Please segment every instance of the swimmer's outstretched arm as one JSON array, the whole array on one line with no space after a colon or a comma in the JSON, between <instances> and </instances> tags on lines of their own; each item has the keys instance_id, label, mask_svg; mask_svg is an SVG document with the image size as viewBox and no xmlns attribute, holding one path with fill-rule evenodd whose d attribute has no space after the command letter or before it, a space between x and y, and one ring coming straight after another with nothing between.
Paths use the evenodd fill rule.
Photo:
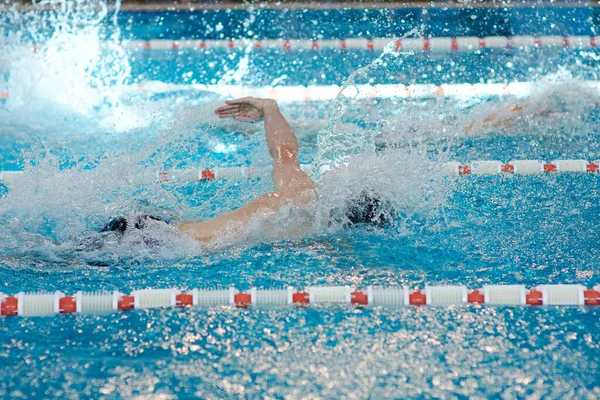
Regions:
<instances>
[{"instance_id":1,"label":"swimmer's outstretched arm","mask_svg":"<svg viewBox=\"0 0 600 400\"><path fill-rule=\"evenodd\" d=\"M552 113L552 110L546 106L533 110L526 110L530 103L526 101L520 104L510 104L507 109L508 113L502 110L496 110L487 115L481 122L477 124L473 123L466 126L464 131L468 134L477 132L478 130L493 129L506 129L512 126L521 118L534 117L550 117Z\"/></svg>"},{"instance_id":2,"label":"swimmer's outstretched arm","mask_svg":"<svg viewBox=\"0 0 600 400\"><path fill-rule=\"evenodd\" d=\"M241 121L253 121L264 117L264 122L267 142L270 153L274 160L273 177L275 191L261 196L255 200L238 209L205 221L193 221L182 223L178 229L200 241L209 242L214 238L215 233L225 228L237 230L239 234L243 234L243 229L255 213L273 214L289 201L302 205L316 198L315 185L308 175L301 170L298 158L298 140L274 100L247 97L240 99L227 101L225 105L215 111L220 118L234 118Z\"/></svg>"}]
</instances>

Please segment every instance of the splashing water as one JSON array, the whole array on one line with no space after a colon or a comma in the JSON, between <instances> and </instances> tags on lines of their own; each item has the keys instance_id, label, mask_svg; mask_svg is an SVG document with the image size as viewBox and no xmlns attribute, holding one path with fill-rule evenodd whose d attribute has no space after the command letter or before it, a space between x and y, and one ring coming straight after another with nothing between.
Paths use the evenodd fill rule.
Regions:
<instances>
[{"instance_id":1,"label":"splashing water","mask_svg":"<svg viewBox=\"0 0 600 400\"><path fill-rule=\"evenodd\" d=\"M232 246L224 233L219 251L209 252L161 222L123 237L97 231L113 217L143 212L174 220L207 218L235 208L272 189L268 171L257 181L157 184L154 172L165 169L269 164L262 126L215 119L216 97L175 93L168 96L118 96L119 86L128 79L120 60L114 72L101 54L108 54L90 29L91 52L80 46L77 35L49 33L72 44L55 48L47 78L41 71L28 71L40 83L26 87L11 79L10 113L0 104L0 170L13 165L26 171L11 188L0 187L0 276L4 293L63 290L68 295L88 291L175 287L186 291L195 287L280 288L291 285L299 289L312 285L385 286L466 285L471 288L498 283L535 285L549 283L597 284L598 182L595 175L548 174L541 176L462 177L460 181L443 178L437 165L451 156L456 162L509 156L509 150L531 159L543 138L563 138L555 153L573 159L579 147L598 157L597 137L581 138L595 129L598 134L597 96L582 89L577 73L535 78L540 87L524 107L523 117L502 130L490 124L467 133L466 127L508 107L518 99L422 100L357 100L353 95L363 82L375 84L383 71L408 85L423 70L405 54L382 54L380 62L352 75L329 115L332 104L314 103L281 107L299 137L302 163L314 160L318 141L317 164L331 168L318 171L318 199L305 210L288 205L270 218L255 217L248 226L246 242ZM598 361L598 309L577 307L508 308L471 305L467 307L406 308L399 310L378 307L238 308L160 310L114 315L85 315L7 320L2 331L5 384L0 386L0 397L78 396L95 392L105 396L186 397L258 397L265 393L280 397L385 397L402 391L424 397L575 397L598 398L598 383L592 372ZM332 220L331 213L365 190L391 203L396 220L389 229L342 229L343 221ZM246 85L258 75L252 52L225 79ZM18 53L18 68L31 68L20 57L30 58L33 68L43 69L42 46L37 54ZM91 3L70 3L77 7L92 4L83 28L94 26L105 11ZM81 50L90 68L68 61ZM16 53L21 43L46 43L21 36L10 49ZM309 230L296 235L284 229L307 225ZM535 112L545 107L553 109L555 119ZM188 53L170 59L181 67ZM219 53L201 53L200 59L219 57ZM57 116L70 120L47 127ZM451 73L464 80L458 65ZM284 65L274 75L285 72L294 75ZM535 70L537 60L524 62ZM65 94L75 90L76 102ZM11 37L0 35L1 46ZM72 76L59 76L67 68Z\"/></svg>"},{"instance_id":2,"label":"splashing water","mask_svg":"<svg viewBox=\"0 0 600 400\"><path fill-rule=\"evenodd\" d=\"M16 113L16 121L24 115L42 112L48 108L62 107L69 111L85 115L95 107L107 105L114 106L119 104L119 87L129 80L131 69L125 51L118 45L120 35L116 20L120 5L120 0L111 5L102 1L60 0L50 0L34 3L34 11L19 12L15 3L0 24L0 46L3 50L2 59L9 73L6 85L10 94L6 106L11 113ZM113 34L106 34L107 25L112 25ZM50 8L45 12L35 11L36 7ZM114 7L114 13L110 16L109 6Z\"/></svg>"},{"instance_id":3,"label":"splashing water","mask_svg":"<svg viewBox=\"0 0 600 400\"><path fill-rule=\"evenodd\" d=\"M319 184L318 218L316 222L319 229L329 228L338 231L345 221L335 222L331 220L331 211L347 204L349 200L355 199L365 192L373 194L383 202L391 204L389 209L381 208L382 217L394 217L398 233L407 221L415 217L426 218L435 215L443 206L451 192L452 183L444 178L437 163L430 161L426 153L419 150L401 149L386 151L385 154L368 153L346 158L346 164L326 172Z\"/></svg>"},{"instance_id":4,"label":"splashing water","mask_svg":"<svg viewBox=\"0 0 600 400\"><path fill-rule=\"evenodd\" d=\"M390 42L385 47L381 54L372 62L366 66L355 70L346 80L340 92L333 102L332 113L326 128L318 134L318 153L316 159L316 178L319 179L319 174L334 164L343 163L345 158L350 156L375 151L375 145L376 129L372 129L352 127L344 121L354 118L367 120L372 113L376 112L377 102L370 101L356 102L359 92L357 79L363 79L371 83L369 74L376 67L387 67L390 57L401 67L403 62L399 52L395 51L394 43ZM360 105L359 115L350 115L352 108ZM404 35L406 36L416 33L416 28Z\"/></svg>"},{"instance_id":5,"label":"splashing water","mask_svg":"<svg viewBox=\"0 0 600 400\"><path fill-rule=\"evenodd\" d=\"M144 234L153 242L171 245L163 246L149 246L140 235L128 235L122 240L105 241L103 235L98 232L107 221L116 216L144 213L159 217L167 221L180 219L187 207L173 193L155 182L153 167L147 160L148 154L140 152L125 156L120 154L102 159L93 169L75 168L61 171L51 158L38 166L26 169L24 173L10 189L6 197L0 200L0 251L7 255L57 260L67 258L106 263L122 259L132 262L145 259L167 259L178 258L200 252L198 245L183 237L173 228L144 230Z\"/></svg>"},{"instance_id":6,"label":"splashing water","mask_svg":"<svg viewBox=\"0 0 600 400\"><path fill-rule=\"evenodd\" d=\"M43 2L57 10L47 15L15 14L10 17L12 23L35 21L30 30L6 31L0 40L8 49L9 86L10 96L5 106L14 120L26 121L33 111L87 115L102 129L133 135L114 154L84 155L77 160L73 169L65 170L57 159L40 160L36 155L26 159L27 171L1 202L0 219L7 224L0 234L6 254L19 255L19 241L28 241L38 251L42 249L55 258L68 258L78 247L75 238L101 226L111 217L135 211L142 211L172 219L209 217L234 208L272 188L267 175L260 183L226 183L203 191L203 203L189 206L176 191L182 189L152 184L155 171L165 168L186 168L189 164L209 167L223 159L236 164L266 164L271 162L265 148L263 127L231 121L218 121L211 112L219 104L213 95L201 100L175 96L165 99L134 98L127 104L120 89L129 81L131 70L127 56L118 45L119 35L115 20L119 7L117 2L112 18L106 3L69 2ZM389 235L403 232L414 216L431 216L442 209L452 189L452 184L442 179L435 166L449 158L449 147L440 145L444 140L459 141L467 136L466 127L482 119L495 109L507 105L475 99L458 104L439 99L400 101L358 100L359 85L376 83L373 77L383 72L405 78L415 73L405 65L406 53L398 53L391 42L374 61L350 74L333 105L305 105L306 116L290 120L301 140L318 132L315 177L319 184L319 200L312 205L309 235L318 235L338 230L342 225L331 222L330 212L365 190L376 193L392 204L399 221ZM598 107L597 95L575 95L573 74L564 73L540 79L540 88L527 103L527 111L551 106L557 119L587 114ZM307 215L291 207L286 207L267 221L256 218L248 227L248 244L290 238L279 227L306 225ZM144 238L132 237L131 241L115 243L111 252L103 248L91 251L82 258L96 260L124 258L137 260L136 251L150 257L158 251L135 245ZM218 83L243 83L249 79L253 47L248 45L236 68L226 71ZM179 249L160 257L171 258L199 252L198 248L171 234L159 230L151 234ZM134 128L148 128L152 119L161 119L161 128L145 136L157 135L153 139L133 137ZM519 126L551 127L552 118L519 119ZM231 143L214 131L238 132L248 135ZM571 130L580 122L582 131L590 126L590 120L579 119L568 126ZM485 136L496 132L484 126L470 135ZM401 149L378 154L376 150L396 143ZM221 157L204 164L204 153L218 153ZM331 117L313 118L325 108L331 108ZM23 47L23 43L39 45L37 54ZM53 27L48 38L39 33L46 26ZM112 23L115 33L106 35L105 28ZM239 186L245 188L240 196L232 195Z\"/></svg>"},{"instance_id":7,"label":"splashing water","mask_svg":"<svg viewBox=\"0 0 600 400\"><path fill-rule=\"evenodd\" d=\"M228 70L218 82L219 85L236 84L241 84L243 79L250 71L249 66L250 56L253 50L253 46L250 42L244 49L244 54L238 62L237 68Z\"/></svg>"}]
</instances>

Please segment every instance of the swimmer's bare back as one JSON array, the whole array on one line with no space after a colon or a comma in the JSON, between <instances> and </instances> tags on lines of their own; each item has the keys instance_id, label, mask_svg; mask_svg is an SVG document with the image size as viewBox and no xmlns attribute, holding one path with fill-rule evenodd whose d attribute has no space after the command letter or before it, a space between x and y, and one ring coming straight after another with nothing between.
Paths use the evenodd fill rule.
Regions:
<instances>
[{"instance_id":1,"label":"swimmer's bare back","mask_svg":"<svg viewBox=\"0 0 600 400\"><path fill-rule=\"evenodd\" d=\"M282 206L289 202L299 206L305 205L317 198L315 185L308 175L301 170L298 158L298 140L274 100L247 97L239 99L227 101L225 105L216 109L215 113L221 118L233 118L240 121L254 121L264 117L265 134L270 153L274 160L273 175L275 191L261 196L240 208L205 221L190 221L181 223L178 227L182 232L204 243L211 243L217 234L224 229L233 230L236 236L243 236L246 224L257 214L268 215L276 213Z\"/></svg>"}]
</instances>

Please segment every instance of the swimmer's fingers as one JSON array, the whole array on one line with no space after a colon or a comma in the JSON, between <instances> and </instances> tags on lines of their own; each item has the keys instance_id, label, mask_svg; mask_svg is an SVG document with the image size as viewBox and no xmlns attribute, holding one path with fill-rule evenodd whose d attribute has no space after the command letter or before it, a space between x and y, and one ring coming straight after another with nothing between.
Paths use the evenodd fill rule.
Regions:
<instances>
[{"instance_id":1,"label":"swimmer's fingers","mask_svg":"<svg viewBox=\"0 0 600 400\"><path fill-rule=\"evenodd\" d=\"M240 107L238 106L224 106L215 110L215 112L218 116L220 118L230 118L235 116L235 114L240 112Z\"/></svg>"},{"instance_id":2,"label":"swimmer's fingers","mask_svg":"<svg viewBox=\"0 0 600 400\"><path fill-rule=\"evenodd\" d=\"M242 97L244 98L240 98L232 100L227 100L225 103L228 105L236 105L236 104L240 105L246 103L252 104L254 99L256 98L250 97Z\"/></svg>"},{"instance_id":3,"label":"swimmer's fingers","mask_svg":"<svg viewBox=\"0 0 600 400\"><path fill-rule=\"evenodd\" d=\"M234 115L238 112L226 112L222 113L217 113L217 116L221 118L231 117L236 116Z\"/></svg>"},{"instance_id":4,"label":"swimmer's fingers","mask_svg":"<svg viewBox=\"0 0 600 400\"><path fill-rule=\"evenodd\" d=\"M240 106L238 105L226 105L220 107L215 110L215 113L219 114L228 113L234 112L240 109Z\"/></svg>"},{"instance_id":5,"label":"swimmer's fingers","mask_svg":"<svg viewBox=\"0 0 600 400\"><path fill-rule=\"evenodd\" d=\"M234 117L237 112L226 112L224 113L217 113L217 116L220 118L225 118Z\"/></svg>"},{"instance_id":6,"label":"swimmer's fingers","mask_svg":"<svg viewBox=\"0 0 600 400\"><path fill-rule=\"evenodd\" d=\"M262 113L264 105L266 100L264 99L252 97L239 98L239 99L225 101L227 105L239 105L240 107L253 108L257 110Z\"/></svg>"},{"instance_id":7,"label":"swimmer's fingers","mask_svg":"<svg viewBox=\"0 0 600 400\"><path fill-rule=\"evenodd\" d=\"M234 118L240 121L255 121L260 119L263 115L262 107L265 100L252 97L245 97L239 99L231 100L227 100L225 105L216 109L215 112L220 118Z\"/></svg>"},{"instance_id":8,"label":"swimmer's fingers","mask_svg":"<svg viewBox=\"0 0 600 400\"><path fill-rule=\"evenodd\" d=\"M225 105L223 106L219 107L215 110L218 112L219 111L224 111L228 110L239 109L240 107L240 105Z\"/></svg>"}]
</instances>

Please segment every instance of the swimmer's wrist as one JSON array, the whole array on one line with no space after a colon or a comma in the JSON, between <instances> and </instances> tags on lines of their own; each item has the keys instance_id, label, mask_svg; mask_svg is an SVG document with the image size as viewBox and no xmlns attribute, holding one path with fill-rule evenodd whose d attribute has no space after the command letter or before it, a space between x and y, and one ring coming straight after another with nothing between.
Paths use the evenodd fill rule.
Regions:
<instances>
[{"instance_id":1,"label":"swimmer's wrist","mask_svg":"<svg viewBox=\"0 0 600 400\"><path fill-rule=\"evenodd\" d=\"M263 105L263 113L265 113L272 110L278 110L278 106L275 100L269 99L265 99Z\"/></svg>"}]
</instances>

